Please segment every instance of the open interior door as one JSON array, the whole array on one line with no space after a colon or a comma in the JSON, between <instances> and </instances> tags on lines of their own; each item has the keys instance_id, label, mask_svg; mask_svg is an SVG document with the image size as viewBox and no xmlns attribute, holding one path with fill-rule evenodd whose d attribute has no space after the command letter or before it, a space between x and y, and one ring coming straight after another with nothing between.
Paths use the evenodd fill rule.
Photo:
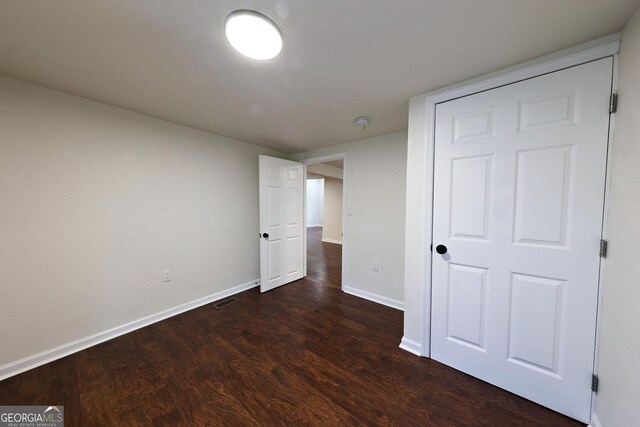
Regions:
<instances>
[{"instance_id":1,"label":"open interior door","mask_svg":"<svg viewBox=\"0 0 640 427\"><path fill-rule=\"evenodd\" d=\"M304 187L304 173L303 164L291 161L260 155L259 160L259 197L260 219L260 291L264 292L302 278L304 274Z\"/></svg>"}]
</instances>

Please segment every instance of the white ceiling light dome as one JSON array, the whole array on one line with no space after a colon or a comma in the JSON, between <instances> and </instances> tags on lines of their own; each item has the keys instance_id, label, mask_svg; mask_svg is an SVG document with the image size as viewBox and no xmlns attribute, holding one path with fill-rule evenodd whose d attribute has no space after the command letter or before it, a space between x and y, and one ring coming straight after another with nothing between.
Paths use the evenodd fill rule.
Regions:
<instances>
[{"instance_id":1,"label":"white ceiling light dome","mask_svg":"<svg viewBox=\"0 0 640 427\"><path fill-rule=\"evenodd\" d=\"M258 60L267 60L272 59L279 55L282 49L283 42L281 32L275 23L270 19L264 15L256 11L243 9L234 11L228 15L225 21L225 36L232 47L240 53L250 58Z\"/></svg>"}]
</instances>

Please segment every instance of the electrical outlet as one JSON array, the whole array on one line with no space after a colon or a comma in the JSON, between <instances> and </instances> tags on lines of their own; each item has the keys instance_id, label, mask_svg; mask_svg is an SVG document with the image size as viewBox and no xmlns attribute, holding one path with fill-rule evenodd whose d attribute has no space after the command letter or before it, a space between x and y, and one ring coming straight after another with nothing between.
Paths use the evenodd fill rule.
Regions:
<instances>
[{"instance_id":1,"label":"electrical outlet","mask_svg":"<svg viewBox=\"0 0 640 427\"><path fill-rule=\"evenodd\" d=\"M353 216L353 209L347 209L347 216Z\"/></svg>"},{"instance_id":2,"label":"electrical outlet","mask_svg":"<svg viewBox=\"0 0 640 427\"><path fill-rule=\"evenodd\" d=\"M379 270L379 262L377 261L373 261L372 266L372 270L376 272L380 271Z\"/></svg>"},{"instance_id":3,"label":"electrical outlet","mask_svg":"<svg viewBox=\"0 0 640 427\"><path fill-rule=\"evenodd\" d=\"M163 273L163 282L167 282L172 280L172 275L171 270L164 270Z\"/></svg>"}]
</instances>

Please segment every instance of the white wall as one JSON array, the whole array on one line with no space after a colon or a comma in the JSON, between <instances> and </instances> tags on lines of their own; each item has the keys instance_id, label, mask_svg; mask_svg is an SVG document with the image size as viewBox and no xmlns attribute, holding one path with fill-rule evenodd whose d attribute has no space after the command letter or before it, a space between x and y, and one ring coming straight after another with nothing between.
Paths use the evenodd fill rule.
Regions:
<instances>
[{"instance_id":1,"label":"white wall","mask_svg":"<svg viewBox=\"0 0 640 427\"><path fill-rule=\"evenodd\" d=\"M0 362L0 369L5 364L106 330L143 317L259 278L258 213L258 155L278 153L240 142L8 78L0 77ZM173 281L162 283L162 270L172 269Z\"/></svg>"},{"instance_id":2,"label":"white wall","mask_svg":"<svg viewBox=\"0 0 640 427\"><path fill-rule=\"evenodd\" d=\"M407 135L405 131L390 134L346 144L295 155L295 159L300 160L343 152L347 153L344 185L346 209L353 211L353 216L348 216L345 224L346 258L343 265L345 281L342 287L348 291L352 289L363 295L381 297L383 302L401 307L404 300L404 250L405 202ZM379 272L372 271L372 261L378 261L380 265Z\"/></svg>"},{"instance_id":3,"label":"white wall","mask_svg":"<svg viewBox=\"0 0 640 427\"><path fill-rule=\"evenodd\" d=\"M334 243L342 242L343 222L343 180L334 178L325 178L324 183L324 190L323 231L322 240Z\"/></svg>"},{"instance_id":4,"label":"white wall","mask_svg":"<svg viewBox=\"0 0 640 427\"><path fill-rule=\"evenodd\" d=\"M318 226L323 226L324 195L324 179L320 178L315 178L313 179L307 179L306 184L306 223L307 227Z\"/></svg>"},{"instance_id":5,"label":"white wall","mask_svg":"<svg viewBox=\"0 0 640 427\"><path fill-rule=\"evenodd\" d=\"M640 365L637 358L640 348L640 334L638 330L640 323L640 259L638 250L640 239L640 146L640 9L623 29L619 59L619 102L615 120L610 191L610 208L608 222L609 251L605 264L605 276L601 317L598 374L600 379L595 408L595 412L602 426L607 427L640 425Z\"/></svg>"}]
</instances>

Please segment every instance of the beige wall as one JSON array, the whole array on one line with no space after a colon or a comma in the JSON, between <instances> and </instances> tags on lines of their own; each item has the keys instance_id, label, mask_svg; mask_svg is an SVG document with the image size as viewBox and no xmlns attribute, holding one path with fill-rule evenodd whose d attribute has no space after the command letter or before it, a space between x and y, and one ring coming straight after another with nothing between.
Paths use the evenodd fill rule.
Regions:
<instances>
[{"instance_id":1,"label":"beige wall","mask_svg":"<svg viewBox=\"0 0 640 427\"><path fill-rule=\"evenodd\" d=\"M343 221L343 180L334 178L325 177L324 182L324 196L323 219L323 234L322 239L326 241L334 242L341 242L343 229L342 225Z\"/></svg>"},{"instance_id":2,"label":"beige wall","mask_svg":"<svg viewBox=\"0 0 640 427\"><path fill-rule=\"evenodd\" d=\"M615 118L608 226L609 250L605 265L605 276L600 334L598 373L600 379L599 390L596 399L595 412L602 426L607 427L640 425L640 366L638 355L640 351L640 334L638 330L640 323L640 260L638 247L640 240L640 146L640 9L623 29L619 62L619 104Z\"/></svg>"},{"instance_id":3,"label":"beige wall","mask_svg":"<svg viewBox=\"0 0 640 427\"><path fill-rule=\"evenodd\" d=\"M342 286L376 295L402 304L404 300L404 253L407 132L398 132L359 141L295 155L294 158L299 160L346 152L344 187L346 210L351 210L354 215L348 216L344 225L346 245L346 259L343 265L345 281ZM378 261L380 265L378 272L372 271L372 261Z\"/></svg>"},{"instance_id":4,"label":"beige wall","mask_svg":"<svg viewBox=\"0 0 640 427\"><path fill-rule=\"evenodd\" d=\"M229 139L0 76L0 366L143 317L259 278L258 215L258 155L277 153ZM162 283L162 270L172 269L173 281Z\"/></svg>"}]
</instances>

